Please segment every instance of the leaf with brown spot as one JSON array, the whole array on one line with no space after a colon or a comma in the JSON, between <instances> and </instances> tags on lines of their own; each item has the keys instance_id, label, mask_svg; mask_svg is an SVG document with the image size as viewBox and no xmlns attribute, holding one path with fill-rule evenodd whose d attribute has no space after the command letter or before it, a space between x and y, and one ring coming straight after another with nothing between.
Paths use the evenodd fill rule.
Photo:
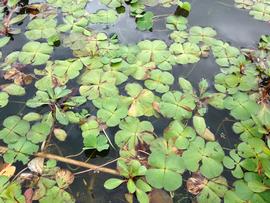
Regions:
<instances>
[{"instance_id":1,"label":"leaf with brown spot","mask_svg":"<svg viewBox=\"0 0 270 203\"><path fill-rule=\"evenodd\" d=\"M57 171L55 177L57 183L60 188L65 189L74 181L74 177L73 173L68 170L64 169L61 169Z\"/></svg>"},{"instance_id":2,"label":"leaf with brown spot","mask_svg":"<svg viewBox=\"0 0 270 203\"><path fill-rule=\"evenodd\" d=\"M16 170L16 167L11 165L12 164L8 164L6 163L2 165L0 171L0 176L12 177L14 174Z\"/></svg>"},{"instance_id":3,"label":"leaf with brown spot","mask_svg":"<svg viewBox=\"0 0 270 203\"><path fill-rule=\"evenodd\" d=\"M192 193L190 194L198 195L203 189L207 184L208 182L209 181L205 178L199 173L194 173L192 177L191 177L187 180L186 185L188 192Z\"/></svg>"}]
</instances>

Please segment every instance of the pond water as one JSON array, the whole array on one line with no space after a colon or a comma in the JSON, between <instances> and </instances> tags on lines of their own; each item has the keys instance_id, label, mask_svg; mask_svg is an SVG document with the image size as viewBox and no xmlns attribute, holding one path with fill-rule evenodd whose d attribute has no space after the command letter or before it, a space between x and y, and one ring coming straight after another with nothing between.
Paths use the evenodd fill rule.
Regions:
<instances>
[{"instance_id":1,"label":"pond water","mask_svg":"<svg viewBox=\"0 0 270 203\"><path fill-rule=\"evenodd\" d=\"M251 48L256 48L260 36L266 34L270 34L270 26L268 22L258 21L251 17L247 11L235 8L234 4L234 0L191 0L192 11L188 17L189 26L209 26L215 29L218 34L218 38L238 48L246 47ZM107 174L90 172L76 176L74 182L70 188L78 203L98 203L109 202L114 203L125 202L123 194L127 191L124 185L114 190L106 190L103 185L106 180L112 176ZM133 18L129 16L128 9L126 13L120 16L119 20L113 25L101 25L91 26L92 29L105 32L108 34L116 33L121 44L135 44L142 40L151 39L159 39L163 40L168 44L173 43L169 38L170 31L166 29L166 22L164 17L156 18L154 24L152 31L140 31L136 29L136 24ZM215 58L211 55L207 58L203 58L197 63L189 65L178 65L174 66L172 73L175 78L183 77L189 80L196 86L202 77L209 81L214 81L214 76L220 72L220 68L215 62ZM206 122L209 128L215 133L217 138L223 147L232 147L238 140L231 128L231 122L224 122L224 118L230 118L229 112L217 110L213 108L209 108L206 117ZM53 141L56 147L52 146L51 151L66 156L79 153L83 147L82 142L81 132L78 126L74 125L70 125L64 129L69 133L66 142ZM0 110L1 116L0 123L7 116L16 114L23 115L32 110L25 106L24 102L26 98L30 98L34 96L34 86L31 85L27 88L25 97L13 97L7 107ZM88 150L75 158L84 161L88 158L90 163L100 165L110 161L118 157L118 151L111 148L110 149L99 153L92 150ZM21 34L15 35L13 40L1 50L4 57L10 53L21 49L28 40L24 35L28 19L18 26L21 28ZM67 59L72 57L72 51L66 48L61 45L54 50L51 60ZM145 117L152 122L155 127L155 134L160 136L171 120L163 118L156 119ZM176 7L165 8L160 6L146 8L156 15L168 15L174 12ZM174 202L192 202L185 190L182 189L175 192ZM86 10L90 12L95 12L106 7L97 0L92 0L87 5ZM120 128L116 127L105 130L112 141L115 134ZM63 167L77 173L84 169L60 163L59 164ZM40 107L35 111L39 112L46 112L47 108ZM177 89L178 85L178 81L176 79L171 89ZM117 165L113 163L107 167L113 168ZM72 87L76 89L76 83L72 83ZM214 90L212 82L210 89ZM2 79L1 83L6 82ZM91 107L86 105L85 107Z\"/></svg>"}]
</instances>

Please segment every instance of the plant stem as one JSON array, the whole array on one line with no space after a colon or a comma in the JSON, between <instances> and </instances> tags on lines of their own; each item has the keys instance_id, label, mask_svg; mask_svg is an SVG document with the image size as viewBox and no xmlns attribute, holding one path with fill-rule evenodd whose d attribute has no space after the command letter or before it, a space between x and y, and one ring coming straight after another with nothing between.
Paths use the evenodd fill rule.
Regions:
<instances>
[{"instance_id":1,"label":"plant stem","mask_svg":"<svg viewBox=\"0 0 270 203\"><path fill-rule=\"evenodd\" d=\"M34 155L34 156L44 158L46 159L50 159L73 165L85 168L90 169L94 171L97 171L110 174L113 175L119 176L120 175L118 171L117 170L104 167L100 167L100 166L88 163L83 162L68 158L44 152L39 152L35 154ZM1 154L5 153L8 149L7 147L1 146L0 147L0 154Z\"/></svg>"}]
</instances>

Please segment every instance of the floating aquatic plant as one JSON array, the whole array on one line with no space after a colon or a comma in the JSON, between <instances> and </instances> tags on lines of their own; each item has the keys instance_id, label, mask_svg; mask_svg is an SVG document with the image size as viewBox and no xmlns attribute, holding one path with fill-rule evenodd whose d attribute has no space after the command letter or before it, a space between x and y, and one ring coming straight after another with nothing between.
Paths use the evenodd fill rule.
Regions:
<instances>
[{"instance_id":1,"label":"floating aquatic plant","mask_svg":"<svg viewBox=\"0 0 270 203\"><path fill-rule=\"evenodd\" d=\"M49 0L44 3L30 5L32 9L38 8L35 14L18 14L20 9L31 9L17 1L5 1L1 2L0 48L8 47L13 34L19 34L18 23L22 21L26 24L24 35L25 42L20 49L4 55L0 65L4 80L0 87L0 109L9 109L13 103L23 103L26 109L15 115L3 116L0 138L3 145L0 149L5 164L0 169L0 202L30 202L34 200L44 203L53 201L62 202L76 202L67 189L74 179L72 172L59 168L53 159L73 164L86 166L95 171L102 171L118 176L105 180L104 187L110 190L126 185L126 199L132 202L133 194L140 203L149 203L150 192L157 189L172 192L185 187L199 203L210 202L267 202L270 195L270 140L269 136L270 120L270 71L270 39L268 35L261 36L257 49L251 48L240 49L218 39L216 31L210 27L190 26L185 14L191 11L190 3L172 0L167 1L135 0L131 1L117 0L100 0L106 7L91 13L86 10L88 0ZM53 141L65 143L71 136L69 126L79 127L81 134L76 134L82 141L82 151L93 150L100 152L113 148L119 151L116 169L105 168L50 154ZM154 11L147 9L153 6L173 7L177 11L163 16L170 39L169 43L160 39L145 39L129 45L123 44L116 34L109 34L105 28L116 25L127 10L134 19L138 30L155 32L154 25L157 18ZM195 64L209 55L213 56L221 71L214 76L214 89L209 81L202 78L198 84L194 84L182 75L176 77L174 71L189 63ZM229 149L221 142L218 134L208 126L207 113L213 107L217 110L227 110L231 117L228 121L232 122L232 129L239 141ZM269 1L236 0L237 7L247 9L258 20L269 21ZM27 164L28 173L16 171L17 162ZM70 56L64 58L56 53L62 48L70 51ZM159 131L156 122L167 120L163 133ZM225 168L230 170L231 177L226 180L224 172ZM104 30L93 29L98 24L104 25ZM112 129L116 135L107 134ZM187 181L181 177L188 175Z\"/></svg>"}]
</instances>

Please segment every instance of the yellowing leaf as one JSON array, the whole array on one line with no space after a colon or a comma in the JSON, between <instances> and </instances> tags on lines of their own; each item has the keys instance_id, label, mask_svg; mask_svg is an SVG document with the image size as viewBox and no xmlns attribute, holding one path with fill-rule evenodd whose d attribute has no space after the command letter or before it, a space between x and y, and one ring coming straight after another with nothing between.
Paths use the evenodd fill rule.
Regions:
<instances>
[{"instance_id":1,"label":"yellowing leaf","mask_svg":"<svg viewBox=\"0 0 270 203\"><path fill-rule=\"evenodd\" d=\"M11 165L12 164L3 164L2 168L0 170L0 176L12 177L14 174L16 170L16 167Z\"/></svg>"}]
</instances>

